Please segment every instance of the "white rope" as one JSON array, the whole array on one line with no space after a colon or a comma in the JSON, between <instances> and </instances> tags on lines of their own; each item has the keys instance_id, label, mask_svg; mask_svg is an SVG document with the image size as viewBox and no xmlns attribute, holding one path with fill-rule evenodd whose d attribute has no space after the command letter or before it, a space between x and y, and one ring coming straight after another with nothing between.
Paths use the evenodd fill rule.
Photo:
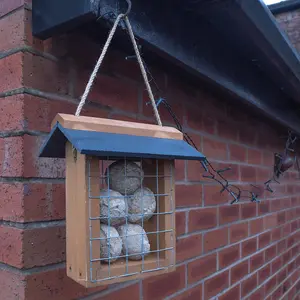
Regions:
<instances>
[{"instance_id":1,"label":"white rope","mask_svg":"<svg viewBox=\"0 0 300 300\"><path fill-rule=\"evenodd\" d=\"M124 14L120 14L115 21L115 22L111 30L107 40L104 46L101 54L96 64L87 84L84 92L81 98L81 100L78 106L76 111L75 116L79 116L88 96L93 84L104 58L109 47L118 25L120 21L124 16Z\"/></svg>"},{"instance_id":2,"label":"white rope","mask_svg":"<svg viewBox=\"0 0 300 300\"><path fill-rule=\"evenodd\" d=\"M148 93L158 125L162 126L162 124L159 113L157 109L155 101L145 68L138 48L134 35L130 22L126 14L119 14L114 24L106 42L104 46L101 54L89 79L89 80L76 111L75 116L79 116L88 96L103 60L110 45L113 37L116 31L118 25L121 19L124 18L135 52L141 71Z\"/></svg>"},{"instance_id":3,"label":"white rope","mask_svg":"<svg viewBox=\"0 0 300 300\"><path fill-rule=\"evenodd\" d=\"M152 91L144 65L138 48L134 35L130 22L127 16L125 18L125 22L128 29L131 40L133 44L134 49L136 54L141 71L146 87L152 105L156 120L158 124L158 125L162 126L162 124L159 113L158 112L154 97Z\"/></svg>"}]
</instances>

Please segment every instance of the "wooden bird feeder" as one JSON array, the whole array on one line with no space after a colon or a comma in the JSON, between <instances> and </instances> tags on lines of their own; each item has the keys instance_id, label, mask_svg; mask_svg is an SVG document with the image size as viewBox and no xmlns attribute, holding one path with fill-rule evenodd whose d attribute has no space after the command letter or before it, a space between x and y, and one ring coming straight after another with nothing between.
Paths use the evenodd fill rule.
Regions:
<instances>
[{"instance_id":1,"label":"wooden bird feeder","mask_svg":"<svg viewBox=\"0 0 300 300\"><path fill-rule=\"evenodd\" d=\"M72 279L86 287L104 285L161 274L175 270L176 249L175 214L174 163L175 159L204 161L204 156L183 140L183 135L175 128L121 121L63 114L58 114L52 124L52 129L41 150L40 157L66 158L66 221L67 273ZM128 183L131 188L121 190Z\"/></svg>"}]
</instances>

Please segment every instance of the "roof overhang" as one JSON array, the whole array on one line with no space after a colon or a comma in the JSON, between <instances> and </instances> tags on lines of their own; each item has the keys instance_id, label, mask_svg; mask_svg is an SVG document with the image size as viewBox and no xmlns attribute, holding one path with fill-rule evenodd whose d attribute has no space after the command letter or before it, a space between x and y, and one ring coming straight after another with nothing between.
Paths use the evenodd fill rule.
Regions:
<instances>
[{"instance_id":1,"label":"roof overhang","mask_svg":"<svg viewBox=\"0 0 300 300\"><path fill-rule=\"evenodd\" d=\"M165 64L165 67L179 69L183 77L193 81L199 78L215 89L220 90L238 103L246 104L276 121L300 133L299 111L300 95L300 63L298 54L285 35L279 28L275 19L268 7L258 0L164 0L143 1L132 0L132 8L130 19L135 33L143 47L143 51L146 59ZM103 33L112 25L111 13L116 11L116 0L50 0L33 0L33 30L35 35L41 38L47 38L79 27L87 34L103 43ZM119 30L116 39L116 46L132 54L125 30Z\"/></svg>"}]
</instances>

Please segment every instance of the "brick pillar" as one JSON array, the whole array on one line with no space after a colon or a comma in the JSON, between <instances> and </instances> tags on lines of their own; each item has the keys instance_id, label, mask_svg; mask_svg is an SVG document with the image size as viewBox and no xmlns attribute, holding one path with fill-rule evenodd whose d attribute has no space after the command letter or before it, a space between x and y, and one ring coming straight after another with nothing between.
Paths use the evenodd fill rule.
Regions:
<instances>
[{"instance_id":1,"label":"brick pillar","mask_svg":"<svg viewBox=\"0 0 300 300\"><path fill-rule=\"evenodd\" d=\"M210 299L217 296L219 300L234 299L279 299L283 294L292 297L298 293L300 222L300 188L295 169L288 172L274 194L265 193L261 195L261 204L251 203L246 199L233 206L228 205L230 198L226 193L221 195L219 186L202 177L203 171L197 162L176 162L176 194L177 270L170 274L108 287L86 290L65 275L65 227L64 160L38 158L37 154L42 141L50 130L50 124L56 113L73 113L101 47L87 37L78 33L66 34L43 42L31 37L31 3L18 0L2 0L0 7L0 113L0 298L4 300L65 300L78 299L158 300L162 299L191 300ZM249 115L247 108L236 108L227 100L189 84L156 66L151 66L152 73L186 130L215 167L222 168L231 165L233 171L226 176L240 187L247 188L253 183L262 186L272 173L273 153L280 150L282 146L278 141L278 130L261 117ZM154 123L151 107L144 104L148 101L137 65L124 59L125 54L112 51L107 57L82 114L86 115ZM163 124L172 124L168 113L160 108Z\"/></svg>"}]
</instances>

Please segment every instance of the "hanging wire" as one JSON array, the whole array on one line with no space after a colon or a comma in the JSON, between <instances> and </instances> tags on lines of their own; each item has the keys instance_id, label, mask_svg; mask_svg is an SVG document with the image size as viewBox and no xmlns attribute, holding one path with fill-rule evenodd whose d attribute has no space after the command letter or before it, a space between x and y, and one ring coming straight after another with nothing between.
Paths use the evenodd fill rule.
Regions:
<instances>
[{"instance_id":1,"label":"hanging wire","mask_svg":"<svg viewBox=\"0 0 300 300\"><path fill-rule=\"evenodd\" d=\"M274 154L275 158L274 169L272 177L267 181L264 183L265 187L266 190L273 193L274 191L271 185L274 184L280 184L279 177L286 171L295 164L299 175L300 175L300 168L297 156L295 154L295 148L296 142L298 138L290 129L288 132L288 136L283 138L286 138L286 141L284 151L280 154L281 153L276 153ZM294 155L294 157L291 156Z\"/></svg>"},{"instance_id":2,"label":"hanging wire","mask_svg":"<svg viewBox=\"0 0 300 300\"><path fill-rule=\"evenodd\" d=\"M250 199L251 202L260 202L258 198L258 193L248 190L242 190L238 187L229 183L224 174L226 172L232 169L229 167L218 170L214 168L207 158L206 160L200 162L206 174L202 175L205 178L211 179L221 185L220 195L226 191L230 194L233 199L230 204L238 203L242 198ZM171 105L167 102L165 98L159 98L156 102L156 107L163 105L166 109L172 118L174 122L176 127L183 135L185 141L199 151L198 147L196 145L191 137L184 130L181 124L176 115L172 109ZM145 67L149 75L150 81L153 84L156 91L156 96L163 94L159 87L151 73L145 62L144 63ZM255 185L251 184L252 187L258 191L261 189ZM151 104L148 101L147 105Z\"/></svg>"}]
</instances>

